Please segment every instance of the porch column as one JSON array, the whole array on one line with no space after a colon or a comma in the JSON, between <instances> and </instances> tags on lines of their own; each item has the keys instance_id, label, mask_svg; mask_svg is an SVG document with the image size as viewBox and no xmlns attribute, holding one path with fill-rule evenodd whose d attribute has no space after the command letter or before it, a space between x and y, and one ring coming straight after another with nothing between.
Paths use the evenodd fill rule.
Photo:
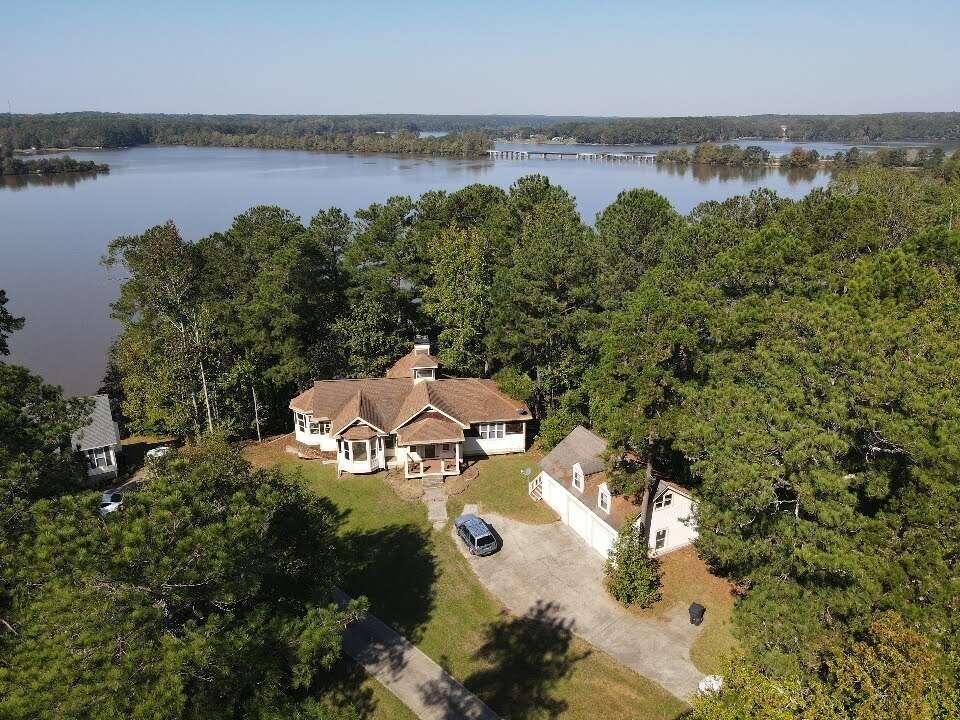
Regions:
<instances>
[{"instance_id":1,"label":"porch column","mask_svg":"<svg viewBox=\"0 0 960 720\"><path fill-rule=\"evenodd\" d=\"M455 450L456 466L458 475L460 471L460 450L461 442L457 442L455 445Z\"/></svg>"}]
</instances>

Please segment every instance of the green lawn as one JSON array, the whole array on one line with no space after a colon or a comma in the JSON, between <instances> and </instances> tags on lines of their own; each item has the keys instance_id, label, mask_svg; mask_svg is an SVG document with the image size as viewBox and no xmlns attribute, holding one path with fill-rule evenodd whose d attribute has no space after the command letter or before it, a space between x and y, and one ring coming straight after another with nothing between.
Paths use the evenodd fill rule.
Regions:
<instances>
[{"instance_id":1,"label":"green lawn","mask_svg":"<svg viewBox=\"0 0 960 720\"><path fill-rule=\"evenodd\" d=\"M686 607L693 602L699 602L707 608L701 632L691 649L691 659L696 667L704 674L713 674L719 670L723 657L736 648L737 643L732 633L732 615L735 598L732 585L727 581L712 574L693 548L685 548L665 555L662 561L663 580L662 599L653 607L643 610L634 610L637 614L656 617L679 604Z\"/></svg>"},{"instance_id":2,"label":"green lawn","mask_svg":"<svg viewBox=\"0 0 960 720\"><path fill-rule=\"evenodd\" d=\"M505 613L496 600L483 588L452 540L449 528L433 532L421 503L401 500L378 475L337 477L331 466L297 460L276 450L266 454L255 450L258 463L278 463L287 471L300 473L309 488L328 498L344 512L342 535L350 568L343 582L348 593L370 597L372 611L400 631L503 716L513 719L551 717L575 720L591 718L668 720L679 716L686 706L657 686L575 637L546 611L535 622ZM538 522L552 521L552 513L526 498L526 482L518 472L531 459L526 456L494 459L467 492L450 500L451 515L466 502L477 502L491 510ZM375 720L409 716L397 711L395 698L368 679L356 692L374 687L365 717Z\"/></svg>"},{"instance_id":3,"label":"green lawn","mask_svg":"<svg viewBox=\"0 0 960 720\"><path fill-rule=\"evenodd\" d=\"M448 509L452 516L459 514L465 502L479 504L481 511L491 510L521 521L534 524L554 522L559 518L546 504L532 501L528 494L528 482L538 473L537 461L539 457L531 453L520 455L496 456L478 461L479 475L470 484L465 492L450 498ZM523 470L530 471L529 475L520 474Z\"/></svg>"}]
</instances>

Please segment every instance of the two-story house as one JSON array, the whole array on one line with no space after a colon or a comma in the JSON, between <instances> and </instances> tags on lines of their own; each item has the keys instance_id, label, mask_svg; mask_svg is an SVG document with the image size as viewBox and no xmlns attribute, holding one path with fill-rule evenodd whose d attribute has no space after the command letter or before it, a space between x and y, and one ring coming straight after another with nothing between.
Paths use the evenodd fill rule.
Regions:
<instances>
[{"instance_id":1,"label":"two-story house","mask_svg":"<svg viewBox=\"0 0 960 720\"><path fill-rule=\"evenodd\" d=\"M569 526L603 557L608 555L624 523L633 522L644 531L652 554L659 555L691 544L697 537L695 514L696 506L690 491L677 484L655 476L650 486L633 498L613 494L608 484L605 440L582 426L578 426L539 462L541 471L529 484L529 495L544 502L557 512L563 522Z\"/></svg>"}]
</instances>

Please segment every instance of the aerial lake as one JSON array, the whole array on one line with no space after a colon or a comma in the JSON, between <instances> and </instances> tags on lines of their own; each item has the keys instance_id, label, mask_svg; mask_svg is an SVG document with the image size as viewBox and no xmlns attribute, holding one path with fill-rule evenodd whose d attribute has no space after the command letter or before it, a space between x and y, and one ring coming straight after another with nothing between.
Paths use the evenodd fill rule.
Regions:
<instances>
[{"instance_id":1,"label":"aerial lake","mask_svg":"<svg viewBox=\"0 0 960 720\"><path fill-rule=\"evenodd\" d=\"M337 206L349 212L395 195L417 196L430 189L455 190L476 182L507 187L523 175L542 172L574 195L584 219L589 222L624 189L646 186L666 196L683 214L706 200L720 200L766 186L787 197L797 198L829 181L829 173L821 170L783 172L779 170L662 166L650 163L573 160L470 160L274 150L180 147L139 147L125 150L69 153L74 157L110 164L110 174L40 178L0 178L0 285L9 295L8 310L27 319L26 327L11 338L11 361L26 365L71 394L95 392L103 375L107 350L119 327L108 315L121 278L101 268L98 261L110 240L173 219L186 237L195 239L228 226L235 215L257 204L275 204L292 210L306 221L319 209ZM848 146L810 144L805 145L827 154ZM501 148L531 149L535 146L500 144Z\"/></svg>"}]
</instances>

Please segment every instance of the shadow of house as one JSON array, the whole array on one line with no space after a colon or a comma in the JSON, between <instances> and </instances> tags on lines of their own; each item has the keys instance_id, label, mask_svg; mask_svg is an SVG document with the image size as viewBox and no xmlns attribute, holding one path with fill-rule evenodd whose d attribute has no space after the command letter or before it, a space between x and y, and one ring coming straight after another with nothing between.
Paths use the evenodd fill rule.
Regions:
<instances>
[{"instance_id":1,"label":"shadow of house","mask_svg":"<svg viewBox=\"0 0 960 720\"><path fill-rule=\"evenodd\" d=\"M472 656L487 666L466 678L464 685L502 716L515 720L528 720L558 717L567 710L568 703L555 695L557 685L570 676L576 663L589 656L589 652L573 653L570 648L574 635L573 630L574 622L561 617L555 604L539 601L522 617L515 617L505 613L487 629L484 643ZM459 711L463 689L443 683L434 683L422 689L425 702L447 709L443 717L453 720L461 718Z\"/></svg>"}]
</instances>

